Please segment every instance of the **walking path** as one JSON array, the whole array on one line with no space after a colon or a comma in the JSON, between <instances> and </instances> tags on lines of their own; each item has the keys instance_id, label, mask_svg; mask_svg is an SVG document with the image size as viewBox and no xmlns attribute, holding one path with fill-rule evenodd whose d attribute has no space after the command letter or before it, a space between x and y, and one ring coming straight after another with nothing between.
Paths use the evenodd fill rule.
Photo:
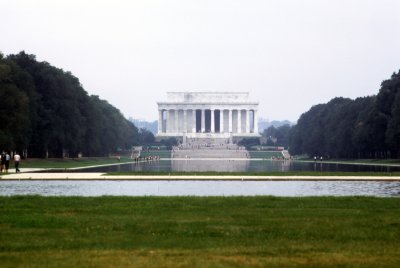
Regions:
<instances>
[{"instance_id":1,"label":"walking path","mask_svg":"<svg viewBox=\"0 0 400 268\"><path fill-rule=\"evenodd\" d=\"M224 180L271 181L291 181L289 180L298 181L400 181L400 176L256 176L234 175L225 175L221 176L217 175L107 175L103 173L20 173L16 174L11 174L0 176L0 180L4 181L5 180Z\"/></svg>"}]
</instances>

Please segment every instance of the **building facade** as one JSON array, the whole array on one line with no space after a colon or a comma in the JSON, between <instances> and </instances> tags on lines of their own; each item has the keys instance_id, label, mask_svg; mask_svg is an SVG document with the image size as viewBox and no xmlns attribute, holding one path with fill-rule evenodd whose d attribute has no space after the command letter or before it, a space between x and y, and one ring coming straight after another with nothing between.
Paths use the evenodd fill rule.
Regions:
<instances>
[{"instance_id":1,"label":"building facade","mask_svg":"<svg viewBox=\"0 0 400 268\"><path fill-rule=\"evenodd\" d=\"M219 138L242 137L259 137L258 126L258 118L257 114L258 108L258 102L250 101L248 92L167 92L167 101L157 102L159 115L157 136L160 138L167 137L184 137L193 138L212 137Z\"/></svg>"}]
</instances>

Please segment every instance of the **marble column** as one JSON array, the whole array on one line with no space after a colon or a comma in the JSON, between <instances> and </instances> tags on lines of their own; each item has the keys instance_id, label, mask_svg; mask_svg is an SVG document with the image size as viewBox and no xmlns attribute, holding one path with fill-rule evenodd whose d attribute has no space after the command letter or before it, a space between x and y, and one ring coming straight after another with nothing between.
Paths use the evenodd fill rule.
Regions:
<instances>
[{"instance_id":1,"label":"marble column","mask_svg":"<svg viewBox=\"0 0 400 268\"><path fill-rule=\"evenodd\" d=\"M201 132L204 133L205 131L205 109L202 109L201 112Z\"/></svg>"},{"instance_id":2,"label":"marble column","mask_svg":"<svg viewBox=\"0 0 400 268\"><path fill-rule=\"evenodd\" d=\"M223 114L224 110L220 110L220 133L224 133L224 116Z\"/></svg>"},{"instance_id":3,"label":"marble column","mask_svg":"<svg viewBox=\"0 0 400 268\"><path fill-rule=\"evenodd\" d=\"M192 133L196 133L196 110L192 110Z\"/></svg>"},{"instance_id":4,"label":"marble column","mask_svg":"<svg viewBox=\"0 0 400 268\"><path fill-rule=\"evenodd\" d=\"M162 115L163 111L161 110L159 110L159 114L158 125L158 134L161 134L162 132L162 121L163 123Z\"/></svg>"},{"instance_id":5,"label":"marble column","mask_svg":"<svg viewBox=\"0 0 400 268\"><path fill-rule=\"evenodd\" d=\"M250 111L248 110L246 110L246 133L250 133Z\"/></svg>"},{"instance_id":6,"label":"marble column","mask_svg":"<svg viewBox=\"0 0 400 268\"><path fill-rule=\"evenodd\" d=\"M253 118L254 122L254 132L255 134L259 134L258 127L258 121L257 110L254 110L254 114Z\"/></svg>"},{"instance_id":7,"label":"marble column","mask_svg":"<svg viewBox=\"0 0 400 268\"><path fill-rule=\"evenodd\" d=\"M177 133L179 129L179 122L178 118L179 112L178 114L179 110L177 109L175 109L175 116L174 120L175 118L174 131L172 132Z\"/></svg>"},{"instance_id":8,"label":"marble column","mask_svg":"<svg viewBox=\"0 0 400 268\"><path fill-rule=\"evenodd\" d=\"M166 133L169 133L170 131L170 125L169 127L170 123L170 113L169 115L170 111L168 110L167 109L165 114L166 116L165 121L166 119L165 125L166 129Z\"/></svg>"},{"instance_id":9,"label":"marble column","mask_svg":"<svg viewBox=\"0 0 400 268\"><path fill-rule=\"evenodd\" d=\"M229 127L228 129L229 133L232 133L233 130L232 125L233 120L232 119L232 111L233 110L229 109L229 120L228 124L229 122Z\"/></svg>"},{"instance_id":10,"label":"marble column","mask_svg":"<svg viewBox=\"0 0 400 268\"><path fill-rule=\"evenodd\" d=\"M241 124L242 126L241 115L241 110L236 110L238 111L237 126L237 133L241 133L242 131Z\"/></svg>"},{"instance_id":11,"label":"marble column","mask_svg":"<svg viewBox=\"0 0 400 268\"><path fill-rule=\"evenodd\" d=\"M211 131L209 132L214 133L215 133L215 121L214 116L215 110L212 109L210 110L211 114Z\"/></svg>"},{"instance_id":12,"label":"marble column","mask_svg":"<svg viewBox=\"0 0 400 268\"><path fill-rule=\"evenodd\" d=\"M185 108L183 111L183 132L186 133L187 131L187 111Z\"/></svg>"}]
</instances>

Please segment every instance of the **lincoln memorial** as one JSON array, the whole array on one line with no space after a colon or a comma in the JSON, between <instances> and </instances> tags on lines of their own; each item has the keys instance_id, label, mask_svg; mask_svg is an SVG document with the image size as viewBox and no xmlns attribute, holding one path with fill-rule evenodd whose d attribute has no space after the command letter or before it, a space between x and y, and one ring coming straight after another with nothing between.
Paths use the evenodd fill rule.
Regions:
<instances>
[{"instance_id":1,"label":"lincoln memorial","mask_svg":"<svg viewBox=\"0 0 400 268\"><path fill-rule=\"evenodd\" d=\"M229 138L236 137L240 138L247 137L259 137L257 112L258 108L258 102L249 100L249 92L167 92L167 97L166 101L157 102L159 115L157 138L170 137L201 138L209 137L214 138Z\"/></svg>"}]
</instances>

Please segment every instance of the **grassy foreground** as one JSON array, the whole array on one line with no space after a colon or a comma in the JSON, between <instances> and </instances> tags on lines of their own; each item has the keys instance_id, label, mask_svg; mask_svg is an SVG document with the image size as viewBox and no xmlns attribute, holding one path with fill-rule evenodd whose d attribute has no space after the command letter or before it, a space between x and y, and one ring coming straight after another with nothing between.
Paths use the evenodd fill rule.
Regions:
<instances>
[{"instance_id":1,"label":"grassy foreground","mask_svg":"<svg viewBox=\"0 0 400 268\"><path fill-rule=\"evenodd\" d=\"M77 197L57 197L19 196L13 197L0 197L0 267L250 267L384 267L400 267L400 198L345 197L341 198L333 197L282 198L274 197L97 197L93 198Z\"/></svg>"}]
</instances>

